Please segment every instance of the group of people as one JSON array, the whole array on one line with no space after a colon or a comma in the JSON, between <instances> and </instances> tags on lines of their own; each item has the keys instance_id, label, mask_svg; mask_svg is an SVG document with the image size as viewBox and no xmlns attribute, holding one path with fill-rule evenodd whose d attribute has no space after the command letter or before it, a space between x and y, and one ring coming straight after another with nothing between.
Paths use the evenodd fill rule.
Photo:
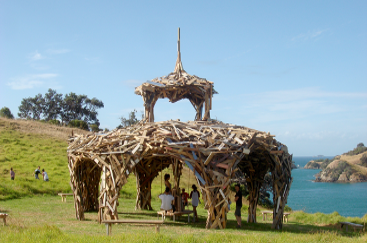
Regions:
<instances>
[{"instance_id":1,"label":"group of people","mask_svg":"<svg viewBox=\"0 0 367 243\"><path fill-rule=\"evenodd\" d=\"M43 169L42 168L42 172L43 180L45 181L49 181L49 178L47 172ZM38 167L35 171L34 173L35 177L35 179L39 179L39 174L41 174L40 166L38 166Z\"/></svg>"},{"instance_id":2,"label":"group of people","mask_svg":"<svg viewBox=\"0 0 367 243\"><path fill-rule=\"evenodd\" d=\"M172 189L170 181L169 183L170 178L170 174L165 174L164 178L165 180L165 192L159 195L158 198L161 199L162 204L161 205L161 210L170 211L168 210L176 211L174 204L174 200L175 200L174 196L172 194ZM196 185L192 185L192 190L189 196L185 191L185 189L182 189L181 198L183 207L188 206L188 199L192 199L192 204L194 216L197 222L198 220L197 211L196 209L199 203L200 194L198 190L197 189Z\"/></svg>"},{"instance_id":3,"label":"group of people","mask_svg":"<svg viewBox=\"0 0 367 243\"><path fill-rule=\"evenodd\" d=\"M42 168L42 172L43 180L45 181L49 181L49 178L47 172L43 169ZM35 171L34 173L35 179L39 179L39 174L41 174L40 166L38 166L38 167ZM11 180L14 180L15 178L15 173L12 167L10 170L10 174Z\"/></svg>"},{"instance_id":4,"label":"group of people","mask_svg":"<svg viewBox=\"0 0 367 243\"><path fill-rule=\"evenodd\" d=\"M161 205L161 210L169 211L170 210L175 211L175 208L173 204L175 199L172 194L171 183L169 182L170 176L169 174L166 174L164 178L165 178L165 192L159 195L158 198L161 199L162 204ZM194 216L197 222L198 220L197 211L196 209L199 203L200 194L197 189L196 185L192 185L192 190L190 194L186 193L184 188L182 191L181 195L182 201L184 207L188 205L188 198L192 199L192 203ZM236 203L235 215L237 223L237 228L241 228L242 221L241 217L242 199L242 193L240 189L240 184L236 184L235 187L236 194L234 199Z\"/></svg>"}]
</instances>

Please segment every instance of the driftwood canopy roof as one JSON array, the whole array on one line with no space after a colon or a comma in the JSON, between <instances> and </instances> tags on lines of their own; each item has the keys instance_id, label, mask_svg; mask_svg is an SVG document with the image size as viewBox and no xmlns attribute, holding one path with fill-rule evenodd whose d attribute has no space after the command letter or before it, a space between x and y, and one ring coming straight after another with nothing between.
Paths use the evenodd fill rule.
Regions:
<instances>
[{"instance_id":1,"label":"driftwood canopy roof","mask_svg":"<svg viewBox=\"0 0 367 243\"><path fill-rule=\"evenodd\" d=\"M180 43L180 29L179 31L179 36L177 45L178 47L178 55L174 72L162 77L153 79L144 83L141 85L135 88L135 94L140 95L143 97L145 109L145 118L150 122L154 122L154 106L159 98L168 98L170 102L174 103L182 99L189 99L196 112L195 120L206 120L210 118L210 111L212 108L212 95L218 93L214 90L214 86L213 82L207 80L187 73L183 68L181 60ZM202 109L205 104L205 110L203 118L202 116Z\"/></svg>"},{"instance_id":2,"label":"driftwood canopy roof","mask_svg":"<svg viewBox=\"0 0 367 243\"><path fill-rule=\"evenodd\" d=\"M249 195L248 222L256 222L256 210L260 189L267 173L271 172L273 183L273 228L278 229L282 228L283 213L292 181L291 172L292 156L288 152L287 147L276 140L273 135L245 127L220 122L210 119L210 113L214 91L212 82L187 74L182 67L180 52L180 37L178 43L178 56L174 72L167 76L149 81L136 88L135 92L143 97L145 109L145 119L135 125L102 134L75 135L69 139L68 156L68 166L71 179L70 184L73 191L77 219L83 220L85 211L97 210L99 222L105 219L118 219L117 209L120 190L126 183L130 174L135 173L137 188L136 209L151 209L151 187L153 179L164 169L171 165L174 179L173 194L178 212L182 211L180 181L180 177L183 166L187 166L194 174L203 196L204 205L208 213L206 228L226 228L230 189L229 185L234 181L241 181L247 184ZM159 98L168 98L172 103L184 98L188 98L196 110L195 121L183 122L176 120L154 122L154 105ZM205 112L202 118L202 109L205 105Z\"/></svg>"},{"instance_id":3,"label":"driftwood canopy roof","mask_svg":"<svg viewBox=\"0 0 367 243\"><path fill-rule=\"evenodd\" d=\"M270 169L278 171L279 177L276 185L278 194L288 195L289 187L284 189L284 183L290 184L290 169L291 157L287 152L287 148L275 140L273 135L248 128L212 121L203 122L199 121L188 122L172 121L144 123L112 131L106 134L94 134L77 136L70 139L68 150L69 158L69 168L72 175L72 187L74 191L80 193L86 186L78 178L82 167L84 171L104 170L104 180L108 184L101 189L99 206L101 220L107 217L117 218L116 203L120 190L131 173L135 173L139 185L137 199L137 208L144 208L151 209L150 200L150 188L152 180L167 166L172 165L179 178L181 167L186 164L195 174L200 188L204 196L205 205L211 215L208 219L207 228L225 227L224 215L228 209L229 183L239 175L245 175L251 186L250 191L259 194L255 187L261 187L261 181ZM95 201L98 197L97 184L93 190L89 188L84 201L84 208L87 201ZM81 210L82 201L76 200L77 218L83 218L82 211L92 209L98 202L91 203L92 207ZM256 199L254 215L256 221ZM252 180L257 184L252 185ZM179 188L179 182L175 181Z\"/></svg>"}]
</instances>

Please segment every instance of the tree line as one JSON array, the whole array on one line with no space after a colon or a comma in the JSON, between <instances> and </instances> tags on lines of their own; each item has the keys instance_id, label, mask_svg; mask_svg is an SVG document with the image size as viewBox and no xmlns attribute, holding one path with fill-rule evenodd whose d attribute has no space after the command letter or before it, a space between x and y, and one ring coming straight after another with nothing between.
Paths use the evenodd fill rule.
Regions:
<instances>
[{"instance_id":1,"label":"tree line","mask_svg":"<svg viewBox=\"0 0 367 243\"><path fill-rule=\"evenodd\" d=\"M103 108L104 106L103 102L95 98L90 99L87 95L78 95L72 92L65 95L57 93L56 90L49 89L47 93L43 95L38 93L35 97L23 98L19 107L18 117L22 119L40 120L56 124L66 125L70 125L75 127L79 127L83 129L97 131L99 130L98 109ZM13 119L14 117L8 107L3 107L1 110L1 116Z\"/></svg>"}]
</instances>

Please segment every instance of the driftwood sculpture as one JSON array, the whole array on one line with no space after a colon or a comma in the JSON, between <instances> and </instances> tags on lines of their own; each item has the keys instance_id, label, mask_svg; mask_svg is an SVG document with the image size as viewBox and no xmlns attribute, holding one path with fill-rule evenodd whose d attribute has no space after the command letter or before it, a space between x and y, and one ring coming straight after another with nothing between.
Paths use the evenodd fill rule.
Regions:
<instances>
[{"instance_id":1,"label":"driftwood sculpture","mask_svg":"<svg viewBox=\"0 0 367 243\"><path fill-rule=\"evenodd\" d=\"M135 89L135 93L143 97L145 110L145 119L150 122L154 122L154 106L159 98L168 98L170 102L174 103L182 99L189 99L196 112L195 120L208 120L210 117L210 111L212 108L212 96L217 93L213 87L213 82L207 80L193 75L189 75L183 68L181 60L180 45L180 31L179 29L178 48L178 55L174 72L162 77L151 80L144 83ZM205 106L204 116L202 117L203 106Z\"/></svg>"},{"instance_id":2,"label":"driftwood sculpture","mask_svg":"<svg viewBox=\"0 0 367 243\"><path fill-rule=\"evenodd\" d=\"M187 165L194 173L198 184L203 196L204 203L208 213L206 228L226 228L230 184L236 179L241 179L246 181L249 191L249 222L256 222L256 208L260 189L266 173L271 172L273 179L273 193L274 207L272 228L281 230L284 210L292 180L291 175L292 155L288 154L287 147L275 140L273 135L248 128L219 122L214 120L210 120L211 98L213 94L213 83L187 74L183 69L180 58L180 48L175 71L166 78L146 83L136 88L136 93L142 95L145 103L146 120L132 126L114 130L105 134L76 135L69 139L68 155L71 180L71 187L74 193L76 219L83 220L85 211L97 210L99 222L109 219L118 219L117 209L119 194L131 173L135 173L137 189L136 209L152 209L151 202L151 187L153 179L165 168L172 166L174 177L173 193L175 197L176 208L180 211L181 203L180 178L182 167ZM196 110L196 121L186 122L175 121L153 122L154 118L153 107L158 98L167 97L173 102L183 98L189 98ZM200 121L203 104L205 105L204 121Z\"/></svg>"}]
</instances>

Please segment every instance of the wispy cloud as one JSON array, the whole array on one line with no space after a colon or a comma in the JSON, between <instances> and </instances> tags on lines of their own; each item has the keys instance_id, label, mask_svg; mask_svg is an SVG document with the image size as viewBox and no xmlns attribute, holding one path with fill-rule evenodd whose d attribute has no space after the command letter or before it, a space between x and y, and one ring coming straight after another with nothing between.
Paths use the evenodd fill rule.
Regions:
<instances>
[{"instance_id":1,"label":"wispy cloud","mask_svg":"<svg viewBox=\"0 0 367 243\"><path fill-rule=\"evenodd\" d=\"M131 79L129 80L122 81L122 84L128 87L133 88L140 86L143 82L144 84L144 81Z\"/></svg>"},{"instance_id":2,"label":"wispy cloud","mask_svg":"<svg viewBox=\"0 0 367 243\"><path fill-rule=\"evenodd\" d=\"M46 73L42 74L28 75L25 76L13 78L10 80L12 81L6 84L11 87L11 89L17 90L32 89L41 86L45 83L46 80L50 80L58 76L58 74L52 73Z\"/></svg>"},{"instance_id":3,"label":"wispy cloud","mask_svg":"<svg viewBox=\"0 0 367 243\"><path fill-rule=\"evenodd\" d=\"M46 58L37 51L34 52L29 54L29 59L32 61L36 61Z\"/></svg>"},{"instance_id":4,"label":"wispy cloud","mask_svg":"<svg viewBox=\"0 0 367 243\"><path fill-rule=\"evenodd\" d=\"M48 48L47 53L52 54L62 54L70 52L72 50L66 49L49 49Z\"/></svg>"},{"instance_id":5,"label":"wispy cloud","mask_svg":"<svg viewBox=\"0 0 367 243\"><path fill-rule=\"evenodd\" d=\"M230 56L227 57L223 59L223 61L227 61L231 59L238 58L252 51L252 49L248 49L248 50L241 52L238 53L234 55Z\"/></svg>"},{"instance_id":6,"label":"wispy cloud","mask_svg":"<svg viewBox=\"0 0 367 243\"><path fill-rule=\"evenodd\" d=\"M292 38L291 41L302 41L313 40L320 36L326 32L330 30L328 29L323 29L321 30L317 30L309 31L306 33L302 33Z\"/></svg>"},{"instance_id":7,"label":"wispy cloud","mask_svg":"<svg viewBox=\"0 0 367 243\"><path fill-rule=\"evenodd\" d=\"M232 96L229 100L238 100L237 104L242 104L237 106L226 109L222 108L222 111L217 111L227 113L232 111L238 113L238 119L243 119L234 122L241 123L246 121L252 124L272 124L270 123L280 124L284 123L291 124L299 124L300 121L305 120L314 122L316 118L317 120L324 119L332 121L332 117L339 120L343 117L347 117L347 114L361 113L365 108L363 107L367 100L367 92L339 92L325 91L318 88L303 88L305 89L283 90L257 93L243 94L236 97ZM245 98L246 102L242 102Z\"/></svg>"}]
</instances>

